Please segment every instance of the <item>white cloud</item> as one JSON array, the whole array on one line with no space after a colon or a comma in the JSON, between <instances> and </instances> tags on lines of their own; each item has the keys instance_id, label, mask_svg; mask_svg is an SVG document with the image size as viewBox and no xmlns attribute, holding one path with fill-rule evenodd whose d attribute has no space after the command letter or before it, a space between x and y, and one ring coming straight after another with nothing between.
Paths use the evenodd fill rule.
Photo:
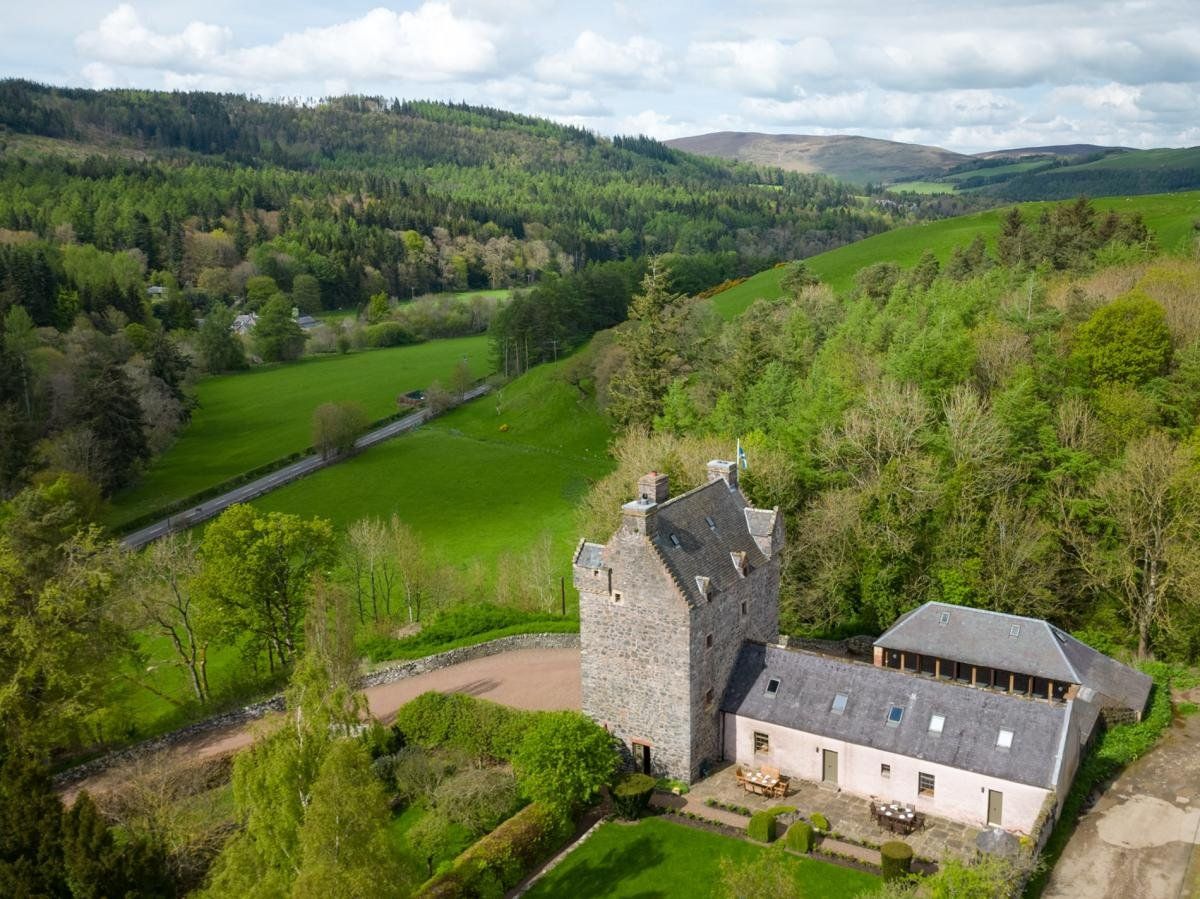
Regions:
<instances>
[{"instance_id":1,"label":"white cloud","mask_svg":"<svg viewBox=\"0 0 1200 899\"><path fill-rule=\"evenodd\" d=\"M578 35L570 48L542 57L535 66L537 76L546 81L577 85L588 85L600 82L611 85L668 87L676 65L668 58L667 47L655 40L635 35L621 44L589 30L585 30Z\"/></svg>"},{"instance_id":2,"label":"white cloud","mask_svg":"<svg viewBox=\"0 0 1200 899\"><path fill-rule=\"evenodd\" d=\"M770 38L698 42L690 45L687 56L689 67L702 78L721 87L763 96L778 96L794 94L800 80L813 76L828 78L839 73L839 61L832 45L823 37L807 37L792 43Z\"/></svg>"},{"instance_id":3,"label":"white cloud","mask_svg":"<svg viewBox=\"0 0 1200 899\"><path fill-rule=\"evenodd\" d=\"M498 66L497 29L479 20L457 17L446 3L427 2L411 12L397 12L380 7L348 22L284 34L277 42L242 48L233 47L232 30L194 21L176 34L160 34L146 27L133 7L124 3L103 19L97 29L83 33L75 40L78 51L86 57L122 66L159 68L178 73L197 73L270 83L312 79L341 81L348 85L354 80L375 79L425 82L470 79L488 75Z\"/></svg>"}]
</instances>

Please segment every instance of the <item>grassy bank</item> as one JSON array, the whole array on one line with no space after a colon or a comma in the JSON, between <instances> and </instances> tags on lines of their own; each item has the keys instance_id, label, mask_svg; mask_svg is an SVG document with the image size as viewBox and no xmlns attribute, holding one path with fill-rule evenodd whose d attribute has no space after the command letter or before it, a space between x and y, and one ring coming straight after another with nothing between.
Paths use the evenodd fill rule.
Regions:
<instances>
[{"instance_id":1,"label":"grassy bank","mask_svg":"<svg viewBox=\"0 0 1200 899\"><path fill-rule=\"evenodd\" d=\"M362 404L372 420L396 412L395 396L414 389L422 389L434 380L446 380L457 362L466 356L477 377L488 371L488 349L485 335L335 356L313 357L293 363L261 367L245 372L202 379L197 388L198 408L179 440L155 461L138 484L115 497L106 523L114 527L192 493L311 445L311 413L321 402L354 400Z\"/></svg>"}]
</instances>

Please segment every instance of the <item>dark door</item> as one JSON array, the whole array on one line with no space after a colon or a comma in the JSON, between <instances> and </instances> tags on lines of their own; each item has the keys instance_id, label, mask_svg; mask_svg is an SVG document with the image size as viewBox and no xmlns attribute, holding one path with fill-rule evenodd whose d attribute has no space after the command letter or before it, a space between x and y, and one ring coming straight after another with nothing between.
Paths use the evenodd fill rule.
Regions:
<instances>
[{"instance_id":1,"label":"dark door","mask_svg":"<svg viewBox=\"0 0 1200 899\"><path fill-rule=\"evenodd\" d=\"M651 768L650 745L638 744L635 746L637 762L640 766L642 773L649 775L651 772Z\"/></svg>"},{"instance_id":2,"label":"dark door","mask_svg":"<svg viewBox=\"0 0 1200 899\"><path fill-rule=\"evenodd\" d=\"M988 790L987 824L998 827L1002 825L1002 817L1003 795L1000 791Z\"/></svg>"},{"instance_id":3,"label":"dark door","mask_svg":"<svg viewBox=\"0 0 1200 899\"><path fill-rule=\"evenodd\" d=\"M838 756L837 751L823 750L823 780L825 783L836 784L838 781Z\"/></svg>"}]
</instances>

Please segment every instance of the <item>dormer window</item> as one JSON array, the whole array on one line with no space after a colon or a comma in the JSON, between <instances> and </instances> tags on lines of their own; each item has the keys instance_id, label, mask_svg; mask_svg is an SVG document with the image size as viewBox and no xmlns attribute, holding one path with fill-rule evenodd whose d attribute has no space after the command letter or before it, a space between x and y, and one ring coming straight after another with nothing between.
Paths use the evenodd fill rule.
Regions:
<instances>
[{"instance_id":1,"label":"dormer window","mask_svg":"<svg viewBox=\"0 0 1200 899\"><path fill-rule=\"evenodd\" d=\"M904 708L897 705L892 705L889 710L886 722L887 726L892 727L898 727L902 720L904 713Z\"/></svg>"},{"instance_id":2,"label":"dormer window","mask_svg":"<svg viewBox=\"0 0 1200 899\"><path fill-rule=\"evenodd\" d=\"M768 681L765 691L765 694L769 697L774 697L778 692L780 685L780 679L772 677Z\"/></svg>"},{"instance_id":3,"label":"dormer window","mask_svg":"<svg viewBox=\"0 0 1200 899\"><path fill-rule=\"evenodd\" d=\"M731 559L739 576L745 577L747 573L747 554L742 551L731 552Z\"/></svg>"}]
</instances>

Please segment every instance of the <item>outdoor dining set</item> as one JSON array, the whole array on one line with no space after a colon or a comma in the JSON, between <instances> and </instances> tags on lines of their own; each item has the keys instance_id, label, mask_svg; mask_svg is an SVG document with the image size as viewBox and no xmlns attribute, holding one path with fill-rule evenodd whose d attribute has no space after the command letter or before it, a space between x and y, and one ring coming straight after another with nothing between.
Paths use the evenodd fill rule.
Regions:
<instances>
[{"instance_id":1,"label":"outdoor dining set","mask_svg":"<svg viewBox=\"0 0 1200 899\"><path fill-rule=\"evenodd\" d=\"M910 834L924 826L926 817L921 813L917 812L911 807L900 803L890 802L871 802L872 814L879 826L887 829L894 833Z\"/></svg>"},{"instance_id":2,"label":"outdoor dining set","mask_svg":"<svg viewBox=\"0 0 1200 899\"><path fill-rule=\"evenodd\" d=\"M746 771L739 766L735 772L737 783L750 793L777 798L786 797L789 784L789 778L781 775L779 769L769 766L765 766L758 770Z\"/></svg>"}]
</instances>

